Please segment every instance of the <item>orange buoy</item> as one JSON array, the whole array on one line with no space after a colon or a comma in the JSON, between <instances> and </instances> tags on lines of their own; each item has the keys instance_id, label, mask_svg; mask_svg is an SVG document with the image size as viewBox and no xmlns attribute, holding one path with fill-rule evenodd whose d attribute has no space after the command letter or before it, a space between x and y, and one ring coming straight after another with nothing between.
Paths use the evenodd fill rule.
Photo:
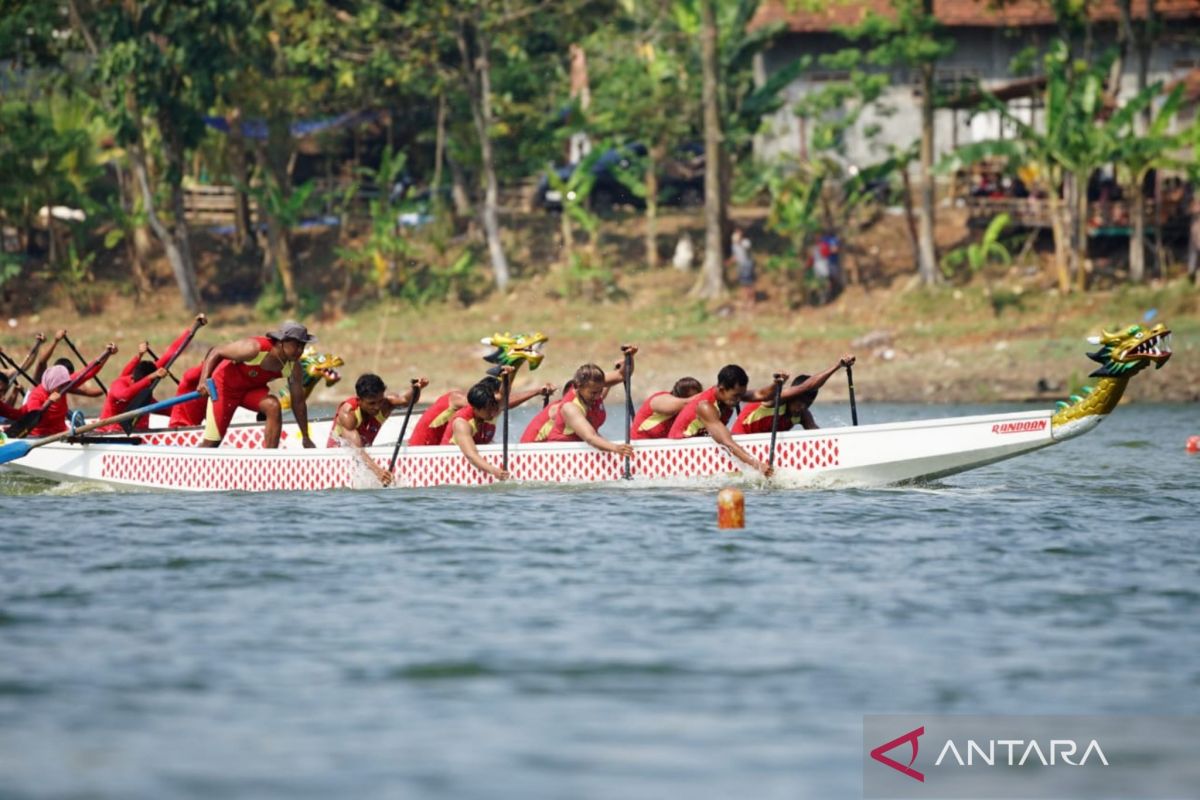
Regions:
<instances>
[{"instance_id":1,"label":"orange buoy","mask_svg":"<svg viewBox=\"0 0 1200 800\"><path fill-rule=\"evenodd\" d=\"M1185 448L1188 453L1193 454L1200 452L1200 435L1192 435L1187 441Z\"/></svg>"},{"instance_id":2,"label":"orange buoy","mask_svg":"<svg viewBox=\"0 0 1200 800\"><path fill-rule=\"evenodd\" d=\"M718 527L722 529L733 528L745 528L744 499L743 492L735 488L727 487L720 491L717 498L718 512Z\"/></svg>"}]
</instances>

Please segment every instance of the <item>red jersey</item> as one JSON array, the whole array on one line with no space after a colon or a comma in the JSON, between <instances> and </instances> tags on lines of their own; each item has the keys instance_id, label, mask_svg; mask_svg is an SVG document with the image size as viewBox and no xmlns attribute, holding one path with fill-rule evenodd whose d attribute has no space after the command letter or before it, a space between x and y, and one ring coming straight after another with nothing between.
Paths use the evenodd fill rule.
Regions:
<instances>
[{"instance_id":1,"label":"red jersey","mask_svg":"<svg viewBox=\"0 0 1200 800\"><path fill-rule=\"evenodd\" d=\"M61 397L47 408L37 423L26 435L32 438L47 436L68 431L67 421L69 410L66 392ZM39 384L30 391L21 410L22 415L40 410L51 394ZM101 370L103 363L92 365L71 375L70 381L78 385L95 377Z\"/></svg>"},{"instance_id":2,"label":"red jersey","mask_svg":"<svg viewBox=\"0 0 1200 800\"><path fill-rule=\"evenodd\" d=\"M172 407L169 424L171 428L198 426L204 424L207 399L202 397ZM183 372L176 396L196 391L203 366L198 365Z\"/></svg>"},{"instance_id":3,"label":"red jersey","mask_svg":"<svg viewBox=\"0 0 1200 800\"><path fill-rule=\"evenodd\" d=\"M581 398L572 392L569 400L564 399L563 403L570 403L575 405L584 413L586 418L593 428L598 430L607 418L602 395L590 406L585 406ZM581 441L577 433L570 428L560 407L550 431L545 440L560 442L577 442Z\"/></svg>"},{"instance_id":4,"label":"red jersey","mask_svg":"<svg viewBox=\"0 0 1200 800\"><path fill-rule=\"evenodd\" d=\"M774 407L765 405L760 402L746 404L731 429L732 434L767 433L771 431ZM784 431L789 430L795 426L803 424L801 416L791 417L783 407L780 412L777 431Z\"/></svg>"},{"instance_id":5,"label":"red jersey","mask_svg":"<svg viewBox=\"0 0 1200 800\"><path fill-rule=\"evenodd\" d=\"M552 429L563 403L571 401L575 395L574 388L567 390L562 398L549 404L536 414L525 430L520 439L520 443L534 443L546 441Z\"/></svg>"},{"instance_id":6,"label":"red jersey","mask_svg":"<svg viewBox=\"0 0 1200 800\"><path fill-rule=\"evenodd\" d=\"M446 393L439 397L434 402L421 416L415 426L409 442L410 446L434 446L442 444L443 435L448 429L454 410L450 408L451 393Z\"/></svg>"},{"instance_id":7,"label":"red jersey","mask_svg":"<svg viewBox=\"0 0 1200 800\"><path fill-rule=\"evenodd\" d=\"M706 401L710 403L717 409L719 417L723 423L727 425L734 409L722 405L716 399L717 387L713 386L701 393L690 398L688 403L674 419L669 432L669 438L675 439L688 438L700 435L708 435L704 422L697 416L697 410L700 403Z\"/></svg>"},{"instance_id":8,"label":"red jersey","mask_svg":"<svg viewBox=\"0 0 1200 800\"><path fill-rule=\"evenodd\" d=\"M373 443L388 415L382 411L374 415L366 415L360 407L360 399L356 396L347 400L338 408L339 414L342 407L349 406L354 412L357 424L355 429L359 436L361 444L365 447ZM334 423L326 447L340 447L344 430L335 417Z\"/></svg>"},{"instance_id":9,"label":"red jersey","mask_svg":"<svg viewBox=\"0 0 1200 800\"><path fill-rule=\"evenodd\" d=\"M17 422L23 415L23 410L24 409L12 406L0 400L0 417L4 417L13 422Z\"/></svg>"},{"instance_id":10,"label":"red jersey","mask_svg":"<svg viewBox=\"0 0 1200 800\"><path fill-rule=\"evenodd\" d=\"M446 445L454 444L453 437L453 419L465 419L471 427L475 444L490 444L494 438L496 428L495 423L479 420L475 417L473 408L469 405L455 412L450 423L446 425L441 444Z\"/></svg>"},{"instance_id":11,"label":"red jersey","mask_svg":"<svg viewBox=\"0 0 1200 800\"><path fill-rule=\"evenodd\" d=\"M633 420L631 428L631 439L635 440L667 438L673 421L677 415L671 414L661 414L653 411L650 404L656 397L671 394L665 390L652 394L639 409Z\"/></svg>"},{"instance_id":12,"label":"red jersey","mask_svg":"<svg viewBox=\"0 0 1200 800\"><path fill-rule=\"evenodd\" d=\"M154 382L154 376L150 375L136 382L132 378L132 373L141 359L140 354L130 360L117 378L109 387L107 396L100 418L106 418L115 416L131 409L130 403L144 390ZM144 430L149 428L149 415L143 415L134 422L135 429ZM100 432L119 432L123 430L119 422L96 429ZM150 397L146 404L154 403L154 398Z\"/></svg>"},{"instance_id":13,"label":"red jersey","mask_svg":"<svg viewBox=\"0 0 1200 800\"><path fill-rule=\"evenodd\" d=\"M267 337L253 337L259 345L259 354L245 363L225 359L214 371L212 377L218 389L218 396L223 398L227 389L240 394L252 389L265 387L272 381L284 376L285 372L290 372L291 362L284 363L282 371L264 369L262 365L273 346L272 340Z\"/></svg>"}]
</instances>

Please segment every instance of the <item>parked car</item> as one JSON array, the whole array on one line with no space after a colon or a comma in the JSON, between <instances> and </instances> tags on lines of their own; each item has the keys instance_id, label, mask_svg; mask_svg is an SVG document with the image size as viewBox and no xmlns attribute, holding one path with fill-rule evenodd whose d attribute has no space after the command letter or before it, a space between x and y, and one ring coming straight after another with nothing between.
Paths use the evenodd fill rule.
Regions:
<instances>
[{"instance_id":1,"label":"parked car","mask_svg":"<svg viewBox=\"0 0 1200 800\"><path fill-rule=\"evenodd\" d=\"M595 178L588 204L593 211L606 212L619 205L627 205L640 209L645 207L645 200L634 193L618 177L618 172L631 169L640 171L639 163L647 157L647 148L641 142L608 149L592 162L591 169ZM690 143L679 148L659 165L659 203L691 207L702 205L704 198L704 160L703 145ZM558 190L551 186L548 175L541 175L534 199L535 206L550 211L562 211L562 198ZM562 181L567 182L578 165L555 166L555 172Z\"/></svg>"}]
</instances>

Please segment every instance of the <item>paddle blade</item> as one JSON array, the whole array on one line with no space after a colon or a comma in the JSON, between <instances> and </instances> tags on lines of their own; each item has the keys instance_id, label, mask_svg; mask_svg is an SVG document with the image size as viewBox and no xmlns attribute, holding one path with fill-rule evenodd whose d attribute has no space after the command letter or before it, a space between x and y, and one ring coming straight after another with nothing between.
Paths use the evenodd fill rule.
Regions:
<instances>
[{"instance_id":1,"label":"paddle blade","mask_svg":"<svg viewBox=\"0 0 1200 800\"><path fill-rule=\"evenodd\" d=\"M29 442L21 440L14 440L0 447L0 464L5 464L20 458L27 454L32 448Z\"/></svg>"}]
</instances>

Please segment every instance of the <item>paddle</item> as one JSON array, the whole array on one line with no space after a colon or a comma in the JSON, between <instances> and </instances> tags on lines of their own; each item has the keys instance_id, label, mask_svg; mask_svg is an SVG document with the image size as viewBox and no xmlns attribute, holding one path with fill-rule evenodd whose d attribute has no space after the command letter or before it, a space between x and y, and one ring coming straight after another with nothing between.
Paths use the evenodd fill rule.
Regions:
<instances>
[{"instance_id":1,"label":"paddle","mask_svg":"<svg viewBox=\"0 0 1200 800\"><path fill-rule=\"evenodd\" d=\"M502 406L503 410L502 431L502 470L508 471L509 418L509 404L511 381L511 372L504 372L502 376Z\"/></svg>"},{"instance_id":2,"label":"paddle","mask_svg":"<svg viewBox=\"0 0 1200 800\"><path fill-rule=\"evenodd\" d=\"M82 364L85 360L83 356L68 336L64 333L63 339ZM94 379L103 391L106 396L109 391L97 374Z\"/></svg>"},{"instance_id":3,"label":"paddle","mask_svg":"<svg viewBox=\"0 0 1200 800\"><path fill-rule=\"evenodd\" d=\"M20 438L34 428L53 403L49 396L40 408L24 416L20 421L9 428L8 433L9 438ZM80 372L73 378L57 390L60 396L64 396L82 382L82 378L99 369L112 353L107 348L104 353Z\"/></svg>"},{"instance_id":4,"label":"paddle","mask_svg":"<svg viewBox=\"0 0 1200 800\"><path fill-rule=\"evenodd\" d=\"M29 374L12 358L2 351L0 351L0 359L9 364L27 381L33 386L38 385Z\"/></svg>"},{"instance_id":5,"label":"paddle","mask_svg":"<svg viewBox=\"0 0 1200 800\"><path fill-rule=\"evenodd\" d=\"M852 417L852 424L857 427L858 421L855 397L852 370L851 366L847 364L846 369L848 381L849 399Z\"/></svg>"},{"instance_id":6,"label":"paddle","mask_svg":"<svg viewBox=\"0 0 1200 800\"><path fill-rule=\"evenodd\" d=\"M772 418L771 435L768 462L768 467L773 467L776 442L780 412L782 387L786 377L783 373L776 373L773 375L774 385L773 410Z\"/></svg>"},{"instance_id":7,"label":"paddle","mask_svg":"<svg viewBox=\"0 0 1200 800\"><path fill-rule=\"evenodd\" d=\"M190 344L199 328L207 323L207 318L202 314L197 316L184 341L175 351L163 367L170 373L170 367L187 348ZM154 392L161 378L156 378L130 402L130 409L139 408L151 400ZM127 435L132 432L137 418L133 418L122 424L122 428ZM146 352L157 362L157 357L148 347ZM177 385L180 382L172 376Z\"/></svg>"},{"instance_id":8,"label":"paddle","mask_svg":"<svg viewBox=\"0 0 1200 800\"><path fill-rule=\"evenodd\" d=\"M634 414L631 393L631 377L633 356L629 346L624 344L621 349L623 353L623 384L625 395L625 444L631 444L631 433L632 419ZM631 480L631 458L627 455L624 460L624 479Z\"/></svg>"},{"instance_id":9,"label":"paddle","mask_svg":"<svg viewBox=\"0 0 1200 800\"><path fill-rule=\"evenodd\" d=\"M135 409L109 418L95 421L77 428L33 440L14 440L0 447L0 464L5 464L25 456L32 449L109 425L146 413L160 410L201 397L200 392L190 392L139 409ZM208 387L212 397L216 398L216 386L209 378Z\"/></svg>"},{"instance_id":10,"label":"paddle","mask_svg":"<svg viewBox=\"0 0 1200 800\"><path fill-rule=\"evenodd\" d=\"M147 347L147 354L153 361L157 362L159 358L152 348ZM178 378L170 371L169 367L165 366L164 368L167 372L167 377L169 377L178 385L180 382ZM171 356L173 358L169 360L168 364L173 363L175 356Z\"/></svg>"},{"instance_id":11,"label":"paddle","mask_svg":"<svg viewBox=\"0 0 1200 800\"><path fill-rule=\"evenodd\" d=\"M400 448L403 442L412 412L420 394L420 388L418 379L411 379L411 389L410 400L407 406L401 432L393 450L388 469L388 473L394 473L395 466Z\"/></svg>"}]
</instances>

